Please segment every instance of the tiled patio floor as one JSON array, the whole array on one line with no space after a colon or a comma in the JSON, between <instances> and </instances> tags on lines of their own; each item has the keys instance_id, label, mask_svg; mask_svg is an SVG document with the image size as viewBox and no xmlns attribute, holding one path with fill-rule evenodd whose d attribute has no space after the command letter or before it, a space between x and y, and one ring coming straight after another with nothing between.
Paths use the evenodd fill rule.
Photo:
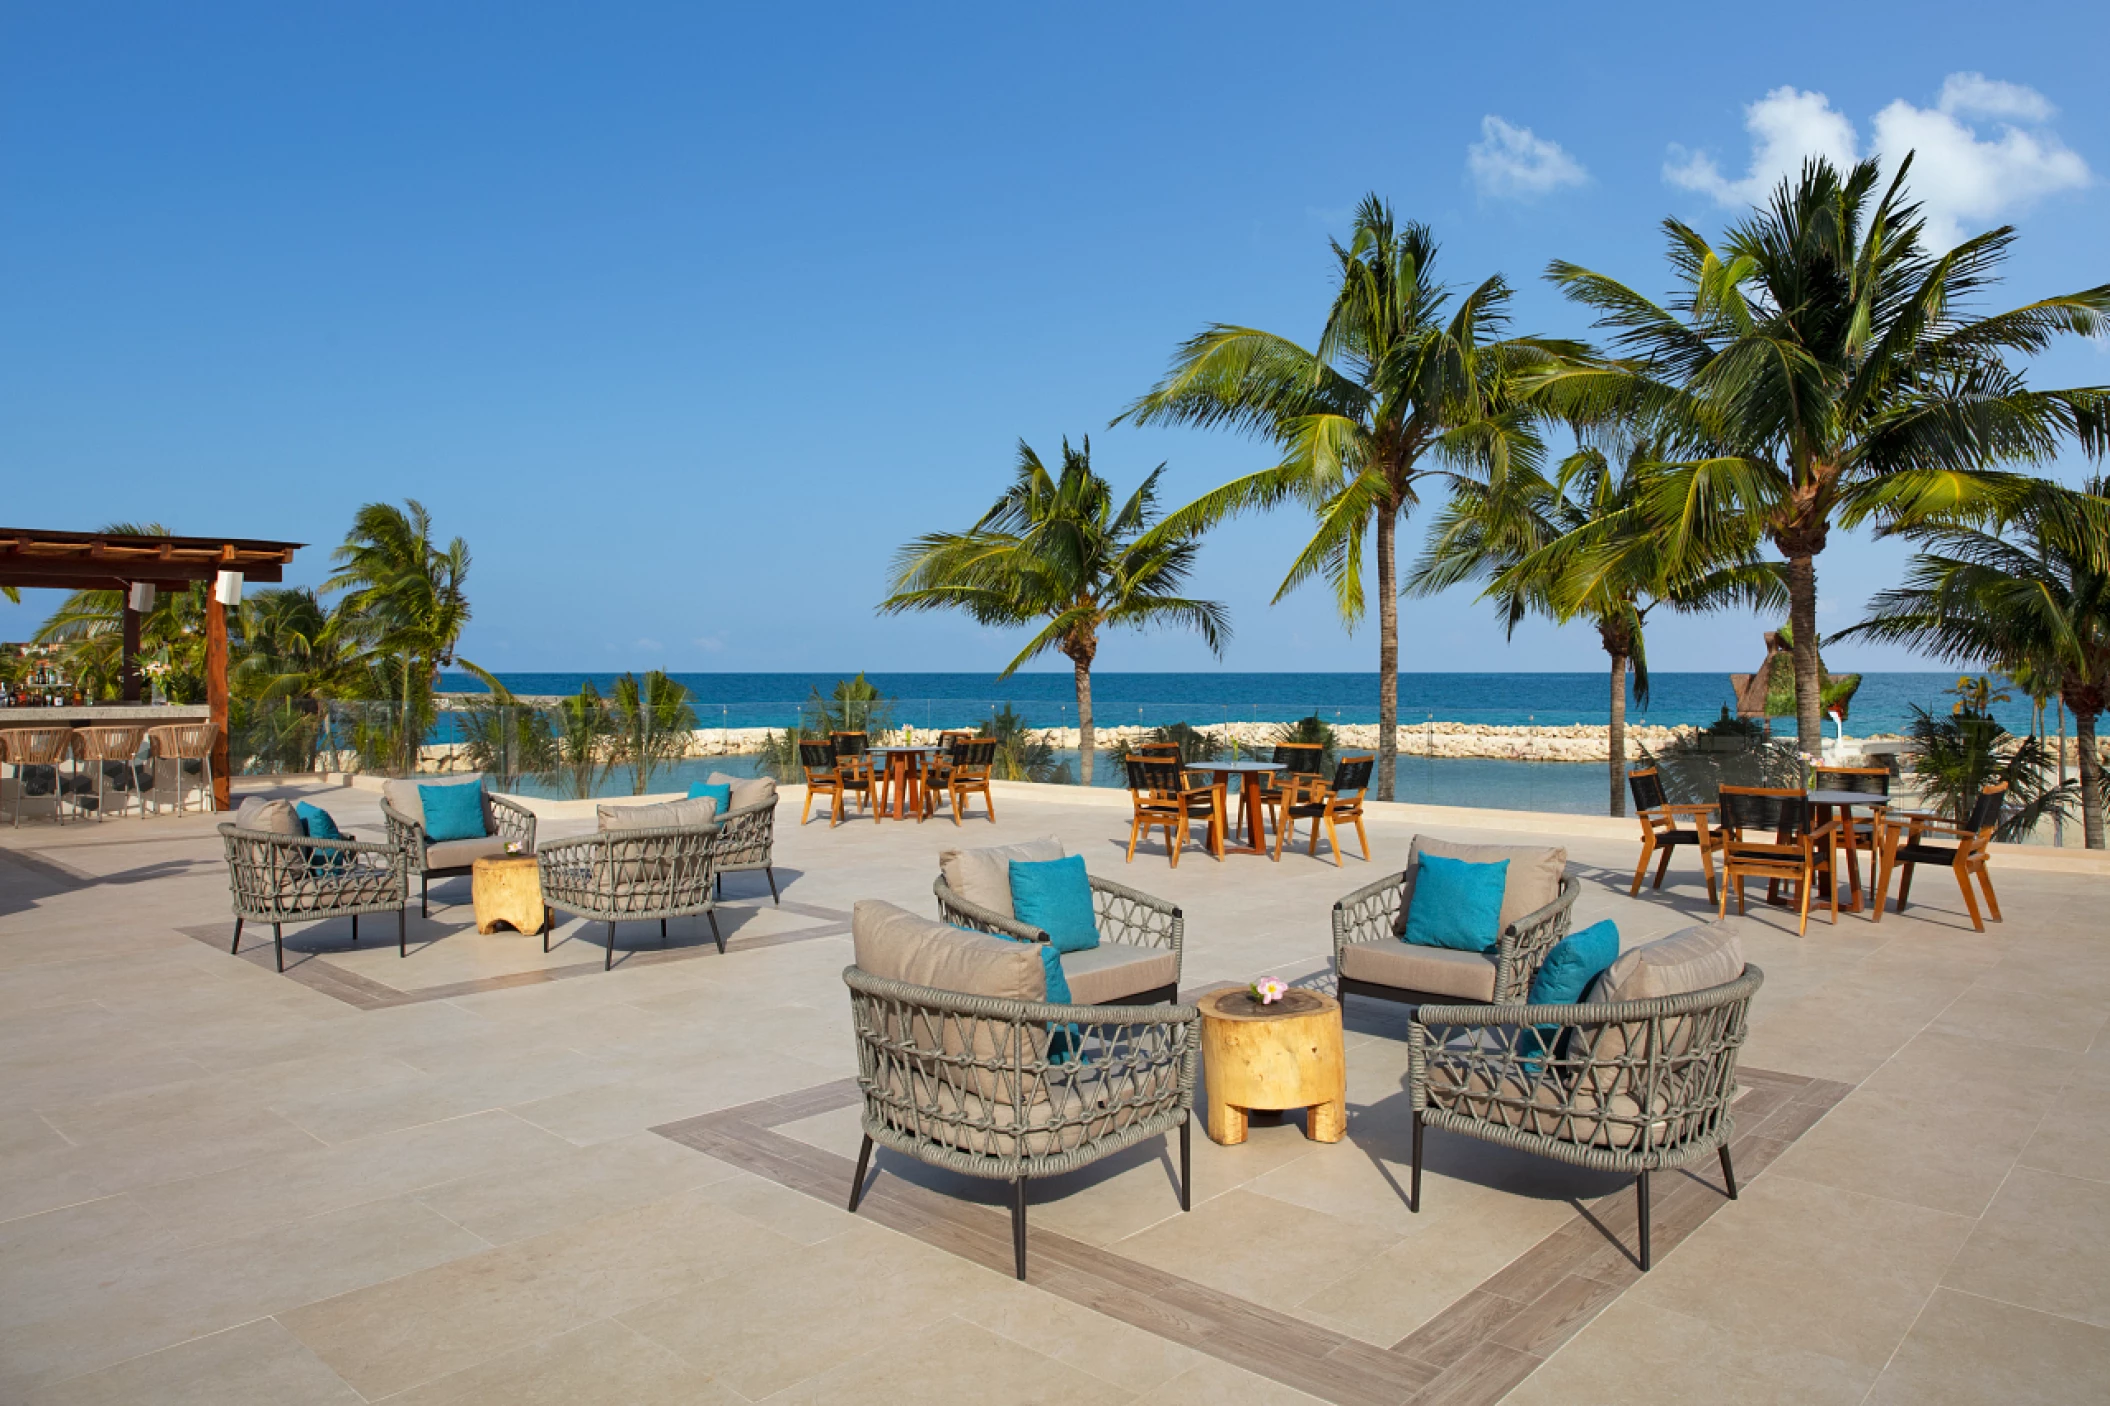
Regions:
<instances>
[{"instance_id":1,"label":"tiled patio floor","mask_svg":"<svg viewBox=\"0 0 2110 1406\"><path fill-rule=\"evenodd\" d=\"M939 848L1054 833L1098 869L1180 902L1188 913L1185 986L1324 972L1331 900L1400 864L1414 829L1487 840L1491 833L1373 807L1376 862L1147 855L1124 867L1125 812L1042 790L999 793L1002 823L806 826L784 805L774 905L759 874L730 879L721 957L702 921L622 929L612 973L597 931L565 929L546 958L536 938L473 933L466 880L444 881L399 959L390 918L288 930L287 973L273 971L268 928L230 955L224 868L204 817L0 831L0 1401L52 1402L1463 1401L2103 1401L2110 1382L2110 876L1995 869L2007 922L1975 935L1945 875L1923 874L1909 914L1811 925L1757 905L1740 927L1768 981L1754 1007L1734 1204L1700 1173L1659 1194L1656 1269L1634 1271L1628 1183L1432 1132L1423 1211L1404 1207L1405 1055L1397 1014L1357 1001L1349 1016L1350 1140L1311 1145L1291 1118L1226 1149L1195 1133L1195 1209L1180 1214L1166 1155L1147 1147L1034 1189L1033 1283L1015 1283L995 1192L885 1155L862 1214L843 1210L858 1132L843 1082L854 1070L843 985L849 907L869 895L927 912ZM1558 834L1584 884L1577 923L1613 916L1629 946L1694 922L1707 906L1695 867L1681 863L1663 893L1628 899L1632 840ZM379 831L370 792L317 795L352 829Z\"/></svg>"}]
</instances>

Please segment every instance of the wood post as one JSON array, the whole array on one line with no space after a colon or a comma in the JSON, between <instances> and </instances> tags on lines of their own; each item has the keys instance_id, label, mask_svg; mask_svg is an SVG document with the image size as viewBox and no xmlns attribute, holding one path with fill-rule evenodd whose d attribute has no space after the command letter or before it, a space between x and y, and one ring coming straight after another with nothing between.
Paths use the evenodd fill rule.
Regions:
<instances>
[{"instance_id":1,"label":"wood post","mask_svg":"<svg viewBox=\"0 0 2110 1406\"><path fill-rule=\"evenodd\" d=\"M142 685L137 658L141 643L141 615L127 603L122 608L121 677L121 700L129 705L141 702Z\"/></svg>"},{"instance_id":2,"label":"wood post","mask_svg":"<svg viewBox=\"0 0 2110 1406\"><path fill-rule=\"evenodd\" d=\"M225 609L208 581L206 592L206 676L207 701L213 733L210 761L215 810L231 810L229 724L229 650Z\"/></svg>"}]
</instances>

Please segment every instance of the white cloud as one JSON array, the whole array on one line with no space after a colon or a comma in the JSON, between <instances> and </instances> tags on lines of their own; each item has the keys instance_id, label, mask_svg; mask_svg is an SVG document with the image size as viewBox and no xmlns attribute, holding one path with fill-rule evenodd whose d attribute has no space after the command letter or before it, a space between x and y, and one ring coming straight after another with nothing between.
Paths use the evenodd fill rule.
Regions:
<instances>
[{"instance_id":1,"label":"white cloud","mask_svg":"<svg viewBox=\"0 0 2110 1406\"><path fill-rule=\"evenodd\" d=\"M1588 180L1587 170L1557 143L1537 136L1528 128L1515 126L1492 114L1482 118L1482 140L1468 146L1466 166L1478 191L1485 196L1531 199L1564 187L1582 185Z\"/></svg>"},{"instance_id":2,"label":"white cloud","mask_svg":"<svg viewBox=\"0 0 2110 1406\"><path fill-rule=\"evenodd\" d=\"M2056 112L2045 96L2025 86L1965 72L1948 75L1934 107L1922 108L1905 99L1894 100L1874 116L1872 147L1889 174L1908 152L1914 155L1908 190L1923 206L1931 243L1948 249L1970 233L2002 222L2046 195L2087 186L2093 177L2085 161L2043 126ZM1860 142L1853 123L1821 94L1781 86L1746 107L1746 127L1753 139L1749 170L1737 180L1725 177L1711 155L1672 145L1663 175L1670 183L1706 194L1725 206L1743 208L1762 201L1779 180L1798 171L1805 157L1821 155L1841 164L1856 160Z\"/></svg>"}]
</instances>

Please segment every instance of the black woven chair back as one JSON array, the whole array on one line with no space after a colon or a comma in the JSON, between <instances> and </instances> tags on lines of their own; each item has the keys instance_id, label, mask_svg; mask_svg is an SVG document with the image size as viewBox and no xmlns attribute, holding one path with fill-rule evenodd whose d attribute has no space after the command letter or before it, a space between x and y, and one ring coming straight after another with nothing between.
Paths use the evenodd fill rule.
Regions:
<instances>
[{"instance_id":1,"label":"black woven chair back","mask_svg":"<svg viewBox=\"0 0 2110 1406\"><path fill-rule=\"evenodd\" d=\"M832 744L826 742L802 740L799 744L799 754L802 767L815 771L825 771L833 768L836 761L836 752Z\"/></svg>"},{"instance_id":2,"label":"black woven chair back","mask_svg":"<svg viewBox=\"0 0 2110 1406\"><path fill-rule=\"evenodd\" d=\"M1651 769L1631 772L1628 777L1631 793L1638 813L1663 809L1668 804L1658 771Z\"/></svg>"},{"instance_id":3,"label":"black woven chair back","mask_svg":"<svg viewBox=\"0 0 2110 1406\"><path fill-rule=\"evenodd\" d=\"M1834 769L1818 768L1815 773L1815 781L1812 789L1837 791L1888 797L1890 778L1886 769Z\"/></svg>"},{"instance_id":4,"label":"black woven chair back","mask_svg":"<svg viewBox=\"0 0 2110 1406\"><path fill-rule=\"evenodd\" d=\"M997 740L993 738L968 738L955 740L953 758L955 765L977 770L992 766L997 748Z\"/></svg>"},{"instance_id":5,"label":"black woven chair back","mask_svg":"<svg viewBox=\"0 0 2110 1406\"><path fill-rule=\"evenodd\" d=\"M1296 743L1277 743L1274 748L1271 760L1274 764L1285 768L1291 773L1305 775L1318 775L1322 769L1324 748L1318 744Z\"/></svg>"},{"instance_id":6,"label":"black woven chair back","mask_svg":"<svg viewBox=\"0 0 2110 1406\"><path fill-rule=\"evenodd\" d=\"M1331 789L1335 795L1343 796L1363 791L1369 785L1374 768L1374 759L1367 757L1342 760L1337 766Z\"/></svg>"},{"instance_id":7,"label":"black woven chair back","mask_svg":"<svg viewBox=\"0 0 2110 1406\"><path fill-rule=\"evenodd\" d=\"M2000 822L2008 787L2004 784L1985 788L1974 801L1966 828L1974 832L1981 832L1997 826Z\"/></svg>"},{"instance_id":8,"label":"black woven chair back","mask_svg":"<svg viewBox=\"0 0 2110 1406\"><path fill-rule=\"evenodd\" d=\"M863 756L868 750L868 736L862 732L838 732L831 735L831 740L838 756Z\"/></svg>"},{"instance_id":9,"label":"black woven chair back","mask_svg":"<svg viewBox=\"0 0 2110 1406\"><path fill-rule=\"evenodd\" d=\"M1720 817L1723 826L1737 831L1746 838L1757 840L1773 834L1784 840L1797 838L1808 830L1808 803L1802 795L1753 794L1724 787L1719 794Z\"/></svg>"},{"instance_id":10,"label":"black woven chair back","mask_svg":"<svg viewBox=\"0 0 2110 1406\"><path fill-rule=\"evenodd\" d=\"M1152 756L1130 755L1125 758L1129 787L1132 791L1175 792L1183 790L1182 767L1177 759Z\"/></svg>"}]
</instances>

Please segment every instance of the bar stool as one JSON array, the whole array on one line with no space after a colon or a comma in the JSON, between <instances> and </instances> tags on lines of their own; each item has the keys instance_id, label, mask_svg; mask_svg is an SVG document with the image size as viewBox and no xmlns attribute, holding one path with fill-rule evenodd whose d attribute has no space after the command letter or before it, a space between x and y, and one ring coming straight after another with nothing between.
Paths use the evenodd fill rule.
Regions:
<instances>
[{"instance_id":1,"label":"bar stool","mask_svg":"<svg viewBox=\"0 0 2110 1406\"><path fill-rule=\"evenodd\" d=\"M30 799L30 767L50 768L52 780L50 795L55 823L63 824L62 788L59 767L66 755L72 739L72 728L64 726L19 726L0 731L0 757L13 767L13 824L19 827L24 809Z\"/></svg>"},{"instance_id":2,"label":"bar stool","mask_svg":"<svg viewBox=\"0 0 2110 1406\"><path fill-rule=\"evenodd\" d=\"M136 761L148 730L142 725L105 725L75 729L73 735L73 754L77 764L93 766L96 819L100 822L107 814L107 783L113 766L119 767L120 789L138 797L142 815L145 811L145 797L140 787Z\"/></svg>"},{"instance_id":3,"label":"bar stool","mask_svg":"<svg viewBox=\"0 0 2110 1406\"><path fill-rule=\"evenodd\" d=\"M186 763L198 761L202 778L203 808L210 813L214 808L212 785L211 756L216 730L209 721L163 725L149 728L147 733L152 752L153 777L155 796L155 814L160 814L163 770L164 762L173 763L174 777L173 788L177 815L183 814L183 786Z\"/></svg>"}]
</instances>

